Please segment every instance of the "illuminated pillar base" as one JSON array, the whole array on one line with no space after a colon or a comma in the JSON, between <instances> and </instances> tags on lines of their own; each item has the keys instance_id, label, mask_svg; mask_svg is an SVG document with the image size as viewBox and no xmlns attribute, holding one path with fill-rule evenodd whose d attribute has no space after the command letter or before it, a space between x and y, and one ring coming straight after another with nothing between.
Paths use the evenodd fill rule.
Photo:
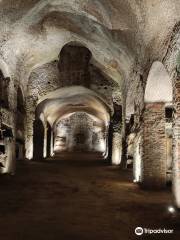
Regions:
<instances>
[{"instance_id":1,"label":"illuminated pillar base","mask_svg":"<svg viewBox=\"0 0 180 240\"><path fill-rule=\"evenodd\" d=\"M26 140L25 151L25 155L26 159L31 160L33 159L33 136L31 136L31 138L30 136L28 140Z\"/></svg>"},{"instance_id":2,"label":"illuminated pillar base","mask_svg":"<svg viewBox=\"0 0 180 240\"><path fill-rule=\"evenodd\" d=\"M34 115L34 111L33 113L29 112L27 112L26 120L25 125L25 158L29 160L32 160L33 158L33 129Z\"/></svg>"},{"instance_id":3,"label":"illuminated pillar base","mask_svg":"<svg viewBox=\"0 0 180 240\"><path fill-rule=\"evenodd\" d=\"M16 163L15 152L15 142L13 140L9 140L7 139L5 143L6 145L6 153L7 157L6 161L6 165L3 171L3 173L6 173L15 174Z\"/></svg>"},{"instance_id":4,"label":"illuminated pillar base","mask_svg":"<svg viewBox=\"0 0 180 240\"><path fill-rule=\"evenodd\" d=\"M180 209L180 171L177 171L173 173L174 177L173 175L173 190L174 200L176 207Z\"/></svg>"},{"instance_id":5,"label":"illuminated pillar base","mask_svg":"<svg viewBox=\"0 0 180 240\"><path fill-rule=\"evenodd\" d=\"M152 189L156 188L158 189L166 187L166 158L167 160L166 151L166 146L165 123L165 105L162 101L162 103L146 103L145 106L143 121L143 147L142 170L142 179L141 183L142 187L146 188L150 188Z\"/></svg>"},{"instance_id":6,"label":"illuminated pillar base","mask_svg":"<svg viewBox=\"0 0 180 240\"><path fill-rule=\"evenodd\" d=\"M113 133L112 146L112 165L120 165L121 161L122 151L122 138L121 133L117 132L115 132Z\"/></svg>"},{"instance_id":7,"label":"illuminated pillar base","mask_svg":"<svg viewBox=\"0 0 180 240\"><path fill-rule=\"evenodd\" d=\"M134 178L134 182L141 182L142 174L142 155L141 150L142 138L141 136L137 136L134 141L134 146L133 163L133 170Z\"/></svg>"}]
</instances>

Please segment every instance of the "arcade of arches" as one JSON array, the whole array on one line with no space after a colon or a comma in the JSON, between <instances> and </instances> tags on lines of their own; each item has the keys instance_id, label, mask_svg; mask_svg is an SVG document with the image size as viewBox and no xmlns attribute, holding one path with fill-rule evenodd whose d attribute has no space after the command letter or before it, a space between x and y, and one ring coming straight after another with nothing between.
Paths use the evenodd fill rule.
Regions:
<instances>
[{"instance_id":1,"label":"arcade of arches","mask_svg":"<svg viewBox=\"0 0 180 240\"><path fill-rule=\"evenodd\" d=\"M53 0L33 0L19 1L1 0L0 5L0 20L1 24L0 45L0 172L3 177L13 175L13 179L19 174L16 168L24 162L28 164L37 163L44 164L75 159L82 154L84 163L89 157L109 166L113 166L121 172L127 171L131 173L132 184L138 186L137 192L149 190L168 191L170 184L172 195L172 203L177 212L180 208L180 4L179 0L144 0L140 1L102 0L75 1Z\"/></svg>"}]
</instances>

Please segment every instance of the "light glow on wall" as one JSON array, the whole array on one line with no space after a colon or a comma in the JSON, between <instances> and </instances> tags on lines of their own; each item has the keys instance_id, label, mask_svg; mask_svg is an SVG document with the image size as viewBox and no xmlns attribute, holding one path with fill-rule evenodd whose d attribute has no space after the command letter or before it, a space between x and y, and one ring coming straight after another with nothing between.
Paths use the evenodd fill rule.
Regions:
<instances>
[{"instance_id":1,"label":"light glow on wall","mask_svg":"<svg viewBox=\"0 0 180 240\"><path fill-rule=\"evenodd\" d=\"M33 140L32 139L30 140L26 143L26 157L28 160L32 160L33 158Z\"/></svg>"},{"instance_id":2,"label":"light glow on wall","mask_svg":"<svg viewBox=\"0 0 180 240\"><path fill-rule=\"evenodd\" d=\"M114 150L113 148L112 160L112 164L115 165L119 165L121 162L121 150L119 148L115 148Z\"/></svg>"},{"instance_id":3,"label":"light glow on wall","mask_svg":"<svg viewBox=\"0 0 180 240\"><path fill-rule=\"evenodd\" d=\"M136 163L135 174L135 178L136 182L140 182L141 170L141 160L139 154L136 159Z\"/></svg>"},{"instance_id":4,"label":"light glow on wall","mask_svg":"<svg viewBox=\"0 0 180 240\"><path fill-rule=\"evenodd\" d=\"M140 143L141 139L140 137L137 141L137 142L134 143L134 161L133 165L134 175L134 182L136 182L136 183L141 181L141 176L142 172L141 167L141 160L140 147Z\"/></svg>"},{"instance_id":5,"label":"light glow on wall","mask_svg":"<svg viewBox=\"0 0 180 240\"><path fill-rule=\"evenodd\" d=\"M99 147L99 151L101 152L105 152L106 148L106 143L104 139L103 138L100 142Z\"/></svg>"},{"instance_id":6,"label":"light glow on wall","mask_svg":"<svg viewBox=\"0 0 180 240\"><path fill-rule=\"evenodd\" d=\"M122 137L120 133L115 132L113 135L112 153L112 165L119 165L121 163L122 147Z\"/></svg>"}]
</instances>

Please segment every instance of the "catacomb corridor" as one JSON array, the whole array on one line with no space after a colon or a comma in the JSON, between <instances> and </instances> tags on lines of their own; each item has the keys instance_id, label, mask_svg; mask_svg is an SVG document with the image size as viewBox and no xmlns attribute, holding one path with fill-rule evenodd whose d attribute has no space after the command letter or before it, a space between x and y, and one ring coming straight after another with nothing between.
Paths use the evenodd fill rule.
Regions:
<instances>
[{"instance_id":1,"label":"catacomb corridor","mask_svg":"<svg viewBox=\"0 0 180 240\"><path fill-rule=\"evenodd\" d=\"M0 240L101 240L162 239L180 239L180 0L0 0Z\"/></svg>"}]
</instances>

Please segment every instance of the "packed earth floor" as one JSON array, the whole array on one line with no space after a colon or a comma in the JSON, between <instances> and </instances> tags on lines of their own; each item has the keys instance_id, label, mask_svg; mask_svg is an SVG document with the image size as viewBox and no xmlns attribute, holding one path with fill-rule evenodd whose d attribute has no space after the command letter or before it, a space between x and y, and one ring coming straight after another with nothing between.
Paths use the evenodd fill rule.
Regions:
<instances>
[{"instance_id":1,"label":"packed earth floor","mask_svg":"<svg viewBox=\"0 0 180 240\"><path fill-rule=\"evenodd\" d=\"M180 233L180 223L178 214L173 215L168 212L167 207L172 204L171 192L167 189L163 191L147 191L140 189L138 185L133 183L132 174L132 169L121 170L117 167L109 166L101 160L78 159L76 156L76 160L52 160L41 162L19 162L17 168L17 172L15 176L3 176L0 180L0 240L77 240L113 240L146 239L179 239ZM154 229L161 228L174 229L174 234L167 235L161 234L151 236L149 235L139 237L135 235L134 231L137 226Z\"/></svg>"}]
</instances>

